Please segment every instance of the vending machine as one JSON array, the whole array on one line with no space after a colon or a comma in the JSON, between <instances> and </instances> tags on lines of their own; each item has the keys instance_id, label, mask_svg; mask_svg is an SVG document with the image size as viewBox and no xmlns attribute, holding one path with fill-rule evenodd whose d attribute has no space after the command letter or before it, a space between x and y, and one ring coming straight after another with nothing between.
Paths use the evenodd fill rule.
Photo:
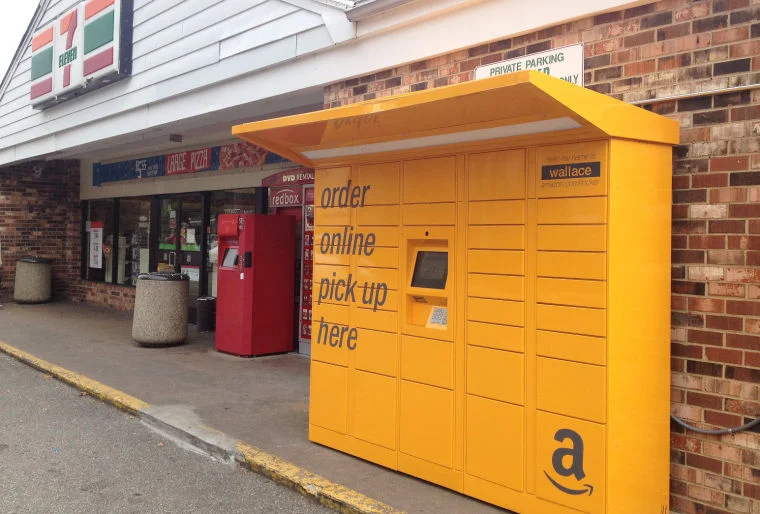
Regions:
<instances>
[{"instance_id":1,"label":"vending machine","mask_svg":"<svg viewBox=\"0 0 760 514\"><path fill-rule=\"evenodd\" d=\"M217 296L216 349L221 352L247 357L292 351L294 338L293 329L293 310L295 250L296 244L294 217L245 214L221 214L218 221L219 254Z\"/></svg>"}]
</instances>

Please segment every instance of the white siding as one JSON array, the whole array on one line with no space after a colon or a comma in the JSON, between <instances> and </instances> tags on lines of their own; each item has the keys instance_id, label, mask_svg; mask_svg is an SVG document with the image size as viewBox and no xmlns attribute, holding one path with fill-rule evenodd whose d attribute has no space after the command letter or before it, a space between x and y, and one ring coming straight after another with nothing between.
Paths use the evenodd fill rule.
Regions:
<instances>
[{"instance_id":1,"label":"white siding","mask_svg":"<svg viewBox=\"0 0 760 514\"><path fill-rule=\"evenodd\" d=\"M65 150L66 132L78 127L144 107L170 100L183 94L290 60L304 54L318 51L335 44L323 18L324 11L329 8L315 2L299 2L295 5L287 0L135 0L132 77L44 111L33 110L29 102L30 87L31 44L17 63L0 103L0 164L30 157L30 149L13 151L12 147L40 139L47 139L32 154ZM49 23L80 0L51 0L40 24ZM131 131L149 129L151 120L145 117L131 127ZM174 122L183 120L182 112L177 112ZM52 144L50 138L54 133L58 140ZM246 103L244 96L239 103Z\"/></svg>"}]
</instances>

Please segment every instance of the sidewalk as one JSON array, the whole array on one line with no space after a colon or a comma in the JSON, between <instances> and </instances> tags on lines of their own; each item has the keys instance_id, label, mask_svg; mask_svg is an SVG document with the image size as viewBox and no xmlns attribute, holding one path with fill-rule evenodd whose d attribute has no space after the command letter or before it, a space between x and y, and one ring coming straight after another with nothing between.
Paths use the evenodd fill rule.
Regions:
<instances>
[{"instance_id":1,"label":"sidewalk","mask_svg":"<svg viewBox=\"0 0 760 514\"><path fill-rule=\"evenodd\" d=\"M335 482L408 513L499 513L504 511L439 487L309 442L308 436L309 361L307 357L292 354L250 359L244 359L217 353L214 349L213 334L201 333L191 326L188 344L176 347L155 349L138 347L131 339L131 316L74 303L54 303L34 306L7 304L0 311L0 340L23 351L133 396L153 406L171 406L175 410L197 416L203 424Z\"/></svg>"}]
</instances>

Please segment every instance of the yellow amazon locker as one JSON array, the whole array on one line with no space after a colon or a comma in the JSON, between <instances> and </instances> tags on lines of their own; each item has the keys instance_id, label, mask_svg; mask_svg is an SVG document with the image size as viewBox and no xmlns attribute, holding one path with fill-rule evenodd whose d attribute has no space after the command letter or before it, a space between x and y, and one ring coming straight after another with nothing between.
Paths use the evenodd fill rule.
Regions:
<instances>
[{"instance_id":1,"label":"yellow amazon locker","mask_svg":"<svg viewBox=\"0 0 760 514\"><path fill-rule=\"evenodd\" d=\"M671 146L679 141L677 122L533 71L520 73L367 102L325 111L236 126L235 135L316 170L316 233L326 241L316 249L313 333L317 335L312 354L309 438L315 441L521 513L595 513L666 512L668 508L669 420L669 290Z\"/></svg>"}]
</instances>

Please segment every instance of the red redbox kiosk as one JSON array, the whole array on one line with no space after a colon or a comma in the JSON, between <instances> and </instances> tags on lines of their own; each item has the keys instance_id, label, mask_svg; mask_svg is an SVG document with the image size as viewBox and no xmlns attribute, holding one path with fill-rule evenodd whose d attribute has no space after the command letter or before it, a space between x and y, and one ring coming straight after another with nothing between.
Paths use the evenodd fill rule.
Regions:
<instances>
[{"instance_id":1,"label":"red redbox kiosk","mask_svg":"<svg viewBox=\"0 0 760 514\"><path fill-rule=\"evenodd\" d=\"M294 275L296 238L295 233L296 221L293 217L245 214L221 214L218 219L218 279L217 292L216 347L218 351L241 356L253 356L292 351L294 345L293 322Z\"/></svg>"}]
</instances>

